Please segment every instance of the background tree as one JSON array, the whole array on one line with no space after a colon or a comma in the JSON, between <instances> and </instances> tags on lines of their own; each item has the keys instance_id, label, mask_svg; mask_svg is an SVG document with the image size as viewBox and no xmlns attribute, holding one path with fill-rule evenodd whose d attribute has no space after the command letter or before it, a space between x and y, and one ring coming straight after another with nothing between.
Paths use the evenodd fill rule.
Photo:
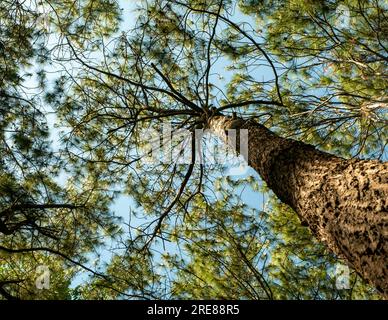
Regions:
<instances>
[{"instance_id":1,"label":"background tree","mask_svg":"<svg viewBox=\"0 0 388 320\"><path fill-rule=\"evenodd\" d=\"M84 255L93 251L100 245L104 233L108 235L117 231L114 219L108 209L108 203L112 197L112 193L105 191L103 182L85 178L80 185L73 184L71 177L67 183L60 183L58 176L65 174L60 152L50 145L50 130L47 118L50 114L49 106L43 103L43 95L47 91L52 61L52 49L56 45L49 42L62 36L55 30L65 25L69 33L74 27L81 28L78 34L89 38L99 24L103 21L108 25L100 29L110 33L117 22L117 10L112 11L104 21L101 17L106 15L102 10L107 7L107 1L64 1L2 1L0 5L0 75L0 157L0 294L7 299L16 298L33 299L38 298L65 299L70 297L69 285L79 267L93 273L95 271L83 264L87 261ZM37 269L39 265L44 265L51 270L51 290L36 289Z\"/></svg>"}]
</instances>

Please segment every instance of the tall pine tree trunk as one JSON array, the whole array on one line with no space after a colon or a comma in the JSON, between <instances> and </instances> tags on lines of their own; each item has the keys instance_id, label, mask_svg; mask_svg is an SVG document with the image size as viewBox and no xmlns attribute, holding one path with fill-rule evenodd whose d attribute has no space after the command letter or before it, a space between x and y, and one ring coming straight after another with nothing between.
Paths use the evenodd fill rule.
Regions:
<instances>
[{"instance_id":1,"label":"tall pine tree trunk","mask_svg":"<svg viewBox=\"0 0 388 320\"><path fill-rule=\"evenodd\" d=\"M368 161L355 159L347 160L318 150L310 145L290 139L281 138L253 120L234 119L222 116L217 116L210 119L209 126L217 135L226 138L225 129L248 129L248 164L255 169L280 200L293 208L297 213L302 223L308 226L317 239L325 243L335 254L344 259L366 280L373 285L386 296L388 296L388 162L384 163L374 160Z\"/></svg>"}]
</instances>

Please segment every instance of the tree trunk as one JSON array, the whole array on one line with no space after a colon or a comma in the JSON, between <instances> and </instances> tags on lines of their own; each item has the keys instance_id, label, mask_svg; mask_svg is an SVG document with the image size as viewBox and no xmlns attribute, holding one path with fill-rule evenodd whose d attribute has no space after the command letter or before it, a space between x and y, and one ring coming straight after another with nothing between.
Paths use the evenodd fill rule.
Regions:
<instances>
[{"instance_id":1,"label":"tree trunk","mask_svg":"<svg viewBox=\"0 0 388 320\"><path fill-rule=\"evenodd\" d=\"M253 120L234 119L222 116L217 116L210 119L209 126L217 135L226 140L226 129L248 129L248 164L256 170L269 187L281 201L292 207L297 213L302 223L308 226L315 236L329 247L335 254L344 259L366 280L373 285L387 297L388 291L388 162L383 163L375 160L344 159L318 150L310 145L290 139L281 138Z\"/></svg>"}]
</instances>

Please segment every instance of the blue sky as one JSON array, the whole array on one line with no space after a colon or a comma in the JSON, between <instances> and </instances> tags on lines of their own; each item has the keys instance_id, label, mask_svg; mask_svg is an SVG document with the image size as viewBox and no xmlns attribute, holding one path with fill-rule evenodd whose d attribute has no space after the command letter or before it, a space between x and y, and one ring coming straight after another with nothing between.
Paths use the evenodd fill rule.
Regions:
<instances>
[{"instance_id":1,"label":"blue sky","mask_svg":"<svg viewBox=\"0 0 388 320\"><path fill-rule=\"evenodd\" d=\"M129 195L120 195L111 207L116 216L123 217L123 224L130 223L134 226L144 223L144 221L131 216L131 212L140 210ZM241 196L241 200L248 206L264 212L268 195L255 191L249 186L241 187L233 191ZM121 30L126 31L134 27L136 19L136 15L135 11L137 4L141 1L121 0L119 2L122 9L123 16ZM226 72L226 66L232 62L221 57L213 67L211 80L223 89L231 77L231 72ZM258 180L261 186L261 180L259 176L253 169L242 170L240 175L237 167L234 167L234 170L228 172L232 173L231 178L235 180L242 179L252 175ZM167 251L169 253L177 253L177 247L173 244L166 242L164 245L160 244L156 248L161 254ZM260 80L264 78L267 80L273 78L270 68L263 68L258 75ZM87 273L81 272L73 282L72 286L75 286L87 278ZM108 261L112 253L105 249L101 251L102 261ZM236 22L243 19L252 23L251 18L243 17L241 13L237 13L234 18ZM222 187L231 189L228 185L225 185L225 179ZM128 226L123 225L125 232L128 232ZM214 176L222 177L222 173L220 172ZM218 74L223 75L222 79L219 78ZM109 245L116 246L114 243Z\"/></svg>"},{"instance_id":2,"label":"blue sky","mask_svg":"<svg viewBox=\"0 0 388 320\"><path fill-rule=\"evenodd\" d=\"M131 212L139 210L133 200L129 195L120 195L111 206L111 209L115 215L123 218L123 228L125 232L129 232L127 224L130 223L134 226L144 223L144 221L131 216ZM263 211L265 210L265 204L268 197L264 194L253 190L249 185L245 187L240 187L234 191L240 195L243 202L250 207ZM119 2L122 9L122 18L121 30L125 31L133 28L136 20L136 15L135 10L140 1L126 0L120 0ZM224 88L226 83L230 80L232 73L225 70L226 66L232 62L224 58L220 58L213 67L212 74L210 80L220 88ZM51 132L50 136L54 150L60 150L60 133L61 129L54 126L57 120L55 114L49 106L45 106L49 126ZM242 170L240 174L234 165L234 170L228 173L232 173L231 178L235 180L242 179L250 175L261 181L257 173L250 169L246 171ZM108 262L111 256L110 247L114 247L116 243L107 243L107 247L100 252L101 256L101 262ZM270 68L261 68L255 75L260 80L264 78L267 80L273 78ZM34 76L26 80L26 86L30 87L30 94L36 93L36 88L37 78ZM49 72L47 79L49 87L57 75L54 68L46 65L45 70ZM81 271L72 284L73 287L87 279L88 273ZM167 243L165 247L161 246L158 248L162 254L164 250L170 252L176 252L176 247L172 244ZM238 21L242 20L251 22L254 25L253 21L240 13L236 13L233 20ZM58 179L58 183L65 184L69 176L62 172ZM50 35L51 38L46 39L50 43L55 43L55 35ZM40 67L32 66L32 73L36 73ZM223 173L220 172L214 175L221 178ZM224 181L223 188L230 188ZM96 258L91 255L91 262ZM222 74L222 79L218 76Z\"/></svg>"}]
</instances>

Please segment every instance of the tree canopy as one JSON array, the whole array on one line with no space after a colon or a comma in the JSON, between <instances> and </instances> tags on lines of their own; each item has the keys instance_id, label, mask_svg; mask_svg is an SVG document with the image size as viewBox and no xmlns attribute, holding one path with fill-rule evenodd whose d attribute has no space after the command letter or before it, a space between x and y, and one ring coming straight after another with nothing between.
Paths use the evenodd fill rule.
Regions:
<instances>
[{"instance_id":1,"label":"tree canopy","mask_svg":"<svg viewBox=\"0 0 388 320\"><path fill-rule=\"evenodd\" d=\"M345 263L314 238L308 228L301 224L295 212L277 198L253 170L231 175L233 164L208 162L204 153L191 153L191 162L181 161L193 140L179 132L205 128L209 117L215 114L254 119L282 137L290 137L342 157L387 160L387 94L388 30L387 5L384 1L244 0L140 0L130 15L121 9L130 6L130 2L111 0L33 0L29 1L5 0L0 3L0 192L0 297L6 299L308 299L380 299L378 293L350 269L347 289L338 286L336 268ZM167 161L149 160L151 138L145 134L151 131L161 133L164 154L173 153ZM47 266L51 275L49 288L40 289L36 287L37 269L41 265ZM168 134L162 131L167 122L175 134L171 146L165 143ZM214 138L206 141L209 146L220 142Z\"/></svg>"}]
</instances>

